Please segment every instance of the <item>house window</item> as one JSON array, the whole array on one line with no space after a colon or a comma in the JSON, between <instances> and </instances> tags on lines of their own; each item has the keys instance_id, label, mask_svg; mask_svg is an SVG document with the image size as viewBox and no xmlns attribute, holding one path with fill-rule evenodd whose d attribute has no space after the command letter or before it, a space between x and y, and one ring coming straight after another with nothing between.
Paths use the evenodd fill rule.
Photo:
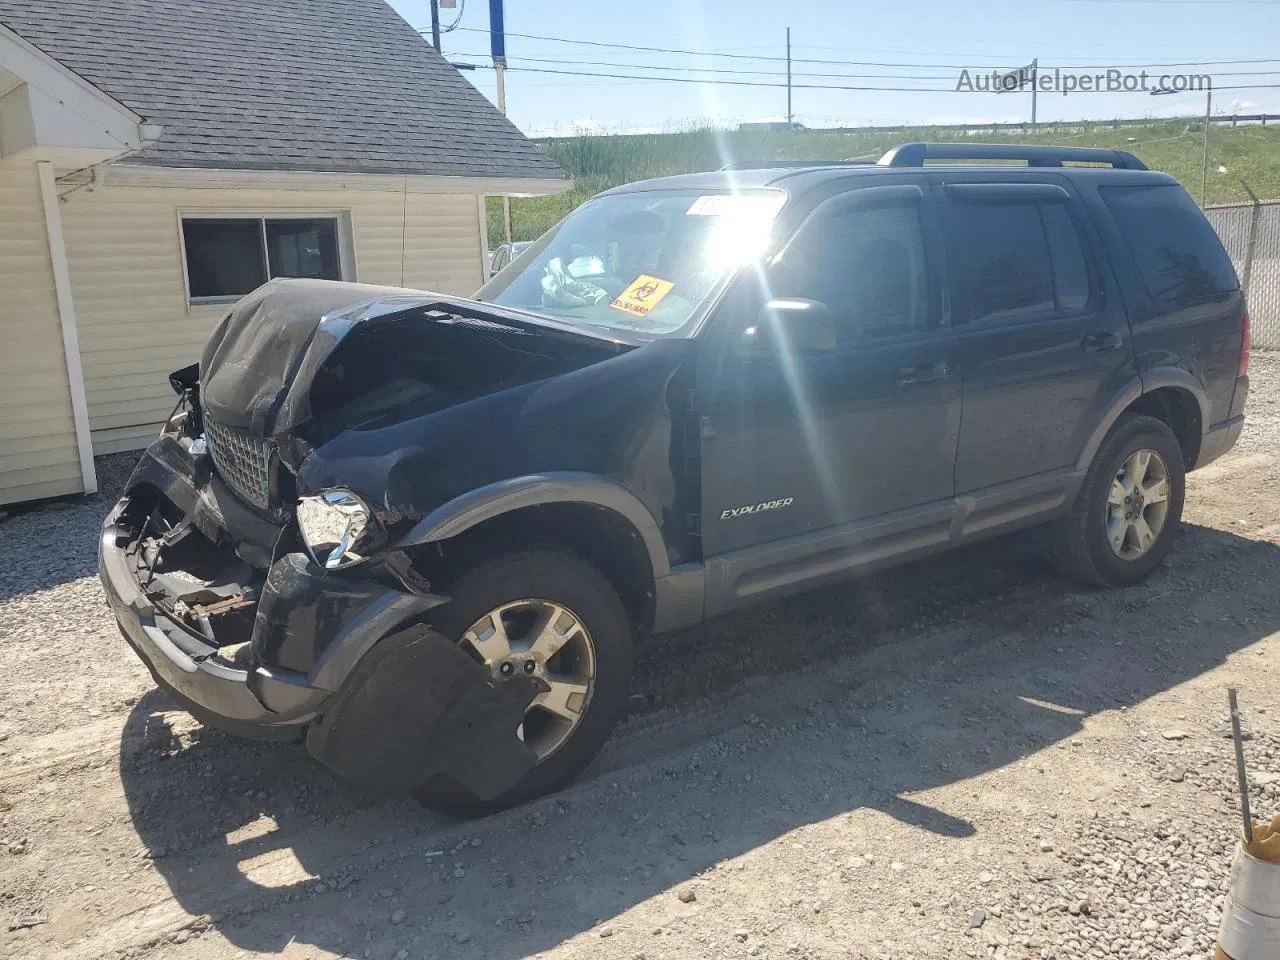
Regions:
<instances>
[{"instance_id":1,"label":"house window","mask_svg":"<svg viewBox=\"0 0 1280 960\"><path fill-rule=\"evenodd\" d=\"M299 277L338 280L342 278L336 218L192 218L182 218L182 226L189 294L192 303L231 299L242 297L272 277Z\"/></svg>"}]
</instances>

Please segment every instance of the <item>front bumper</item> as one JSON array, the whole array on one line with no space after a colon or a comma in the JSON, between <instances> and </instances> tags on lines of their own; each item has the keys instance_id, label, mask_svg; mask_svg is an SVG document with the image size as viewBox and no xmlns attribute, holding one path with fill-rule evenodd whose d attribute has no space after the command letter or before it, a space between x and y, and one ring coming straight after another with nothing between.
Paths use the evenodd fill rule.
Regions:
<instances>
[{"instance_id":1,"label":"front bumper","mask_svg":"<svg viewBox=\"0 0 1280 960\"><path fill-rule=\"evenodd\" d=\"M393 589L378 580L327 573L297 550L272 559L272 541L281 542L280 531L238 506L189 452L172 437L164 437L145 452L126 493L104 521L99 548L99 575L109 604L127 641L151 671L155 680L198 719L245 736L293 737L321 711L366 651L385 636L445 598ZM220 544L246 559L265 558L270 564L262 579L249 645L228 661L217 647L156 603L140 581L129 552L139 533L126 518L134 499L163 497L213 544Z\"/></svg>"},{"instance_id":2,"label":"front bumper","mask_svg":"<svg viewBox=\"0 0 1280 960\"><path fill-rule=\"evenodd\" d=\"M99 551L99 573L107 600L126 640L151 672L158 685L170 693L186 710L202 721L242 735L286 738L298 735L332 692L308 686L306 676L272 671L261 665L248 670L217 659L217 648L193 635L159 611L143 592L128 563L116 521L127 505L127 498L116 507L105 524Z\"/></svg>"},{"instance_id":3,"label":"front bumper","mask_svg":"<svg viewBox=\"0 0 1280 960\"><path fill-rule=\"evenodd\" d=\"M401 589L375 559L353 571L324 571L299 550L288 523L277 528L239 506L206 468L172 437L163 437L147 450L123 497L104 521L99 550L99 571L105 595L125 637L160 685L200 721L242 735L270 739L306 736L308 751L336 772L378 790L404 790L445 775L486 801L508 790L532 768L537 758L517 733L527 707L542 690L536 678L520 677L500 683L454 643L420 624L422 613L446 601L444 597ZM238 579L229 584L241 608L253 607L251 631L241 626L229 646L212 626L212 643L182 619L212 581L174 586L171 575L140 563L148 554L138 549L158 503L199 531L173 540L194 539L199 557L215 557L218 571L251 577L255 607ZM152 556L167 558L158 567L169 569L168 545ZM176 588L184 606L173 603Z\"/></svg>"}]
</instances>

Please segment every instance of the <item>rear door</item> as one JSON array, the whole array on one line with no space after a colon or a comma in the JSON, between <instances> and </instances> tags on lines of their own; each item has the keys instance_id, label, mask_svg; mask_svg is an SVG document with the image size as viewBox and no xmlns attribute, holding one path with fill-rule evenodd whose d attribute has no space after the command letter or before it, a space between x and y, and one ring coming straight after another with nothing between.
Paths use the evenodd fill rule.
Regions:
<instances>
[{"instance_id":1,"label":"rear door","mask_svg":"<svg viewBox=\"0 0 1280 960\"><path fill-rule=\"evenodd\" d=\"M949 519L952 506L954 455L961 408L955 337L943 321L940 239L924 176L836 194L815 209L765 276L745 278L723 304L699 353L698 392L702 426L702 530L704 553L711 556L827 529L846 528L873 517L933 504ZM733 348L768 298L818 299L833 312L838 340L831 349L742 357Z\"/></svg>"},{"instance_id":2,"label":"rear door","mask_svg":"<svg viewBox=\"0 0 1280 960\"><path fill-rule=\"evenodd\" d=\"M1005 178L958 173L935 178L943 198L959 357L963 375L963 410L955 477L957 496L970 498L966 532L1060 505L1071 488L1070 474L1101 413L1135 372L1128 320L1108 273L1094 253L1099 243L1067 179L1049 174ZM1014 481L1026 481L1012 502L993 489Z\"/></svg>"}]
</instances>

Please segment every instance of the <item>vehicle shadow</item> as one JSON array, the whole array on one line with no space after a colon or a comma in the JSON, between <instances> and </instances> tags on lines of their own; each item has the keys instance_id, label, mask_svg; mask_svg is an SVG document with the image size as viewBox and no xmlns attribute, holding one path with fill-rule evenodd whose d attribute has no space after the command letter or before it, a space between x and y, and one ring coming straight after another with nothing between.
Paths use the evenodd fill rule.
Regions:
<instances>
[{"instance_id":1,"label":"vehicle shadow","mask_svg":"<svg viewBox=\"0 0 1280 960\"><path fill-rule=\"evenodd\" d=\"M867 807L947 839L981 835L985 828L912 795L989 772L1076 735L1090 715L1142 702L1223 663L1233 653L1280 629L1280 546L1188 525L1180 548L1146 584L1122 592L1084 591L1053 579L1016 544L997 544L908 567L891 575L816 592L745 618L656 641L640 679L690 703L668 722L661 711L637 719L585 780L562 794L476 823L462 824L422 812L406 800L380 802L335 779L294 745L246 743L203 728L178 736L159 712L167 706L158 692L138 702L125 730L121 769L134 824L179 904L190 914L209 914L217 931L239 949L275 953L293 940L344 955L521 958L544 950L803 826ZM744 660L765 670L734 694L754 712L742 723L722 701L701 710L699 694L656 667L664 644L676 656L701 643L692 669ZM770 677L771 664L797 660L824 668ZM688 749L663 749L663 730L684 729ZM776 660L743 649L783 645ZM851 629L852 606L875 610Z\"/></svg>"}]
</instances>

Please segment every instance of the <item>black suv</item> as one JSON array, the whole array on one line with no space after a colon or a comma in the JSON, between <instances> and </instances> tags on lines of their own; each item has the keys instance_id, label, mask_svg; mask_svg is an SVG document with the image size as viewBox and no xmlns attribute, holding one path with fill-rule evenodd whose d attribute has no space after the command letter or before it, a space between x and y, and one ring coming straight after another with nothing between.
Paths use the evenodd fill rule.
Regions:
<instances>
[{"instance_id":1,"label":"black suv","mask_svg":"<svg viewBox=\"0 0 1280 960\"><path fill-rule=\"evenodd\" d=\"M627 707L634 641L750 604L1038 523L1064 571L1087 584L1126 585L1143 579L1170 551L1181 519L1185 474L1224 453L1240 434L1247 391L1248 321L1235 273L1213 229L1177 182L1119 151L910 143L872 164L734 169L627 185L592 199L524 251L472 299L314 280L275 280L243 299L221 322L197 364L171 377L182 401L103 525L99 572L125 636L162 684L201 720L255 736L304 737L313 755L343 775L465 815L498 809L563 785L591 760ZM1023 160L1023 164L925 163L927 160Z\"/></svg>"}]
</instances>

